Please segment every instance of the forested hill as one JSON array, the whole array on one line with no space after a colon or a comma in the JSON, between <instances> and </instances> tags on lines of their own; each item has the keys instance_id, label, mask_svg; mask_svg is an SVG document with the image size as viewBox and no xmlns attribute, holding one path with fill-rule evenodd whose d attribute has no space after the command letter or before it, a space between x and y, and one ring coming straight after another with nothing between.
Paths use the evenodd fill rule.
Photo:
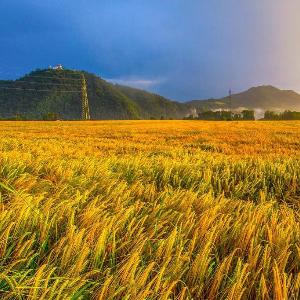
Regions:
<instances>
[{"instance_id":1,"label":"forested hill","mask_svg":"<svg viewBox=\"0 0 300 300\"><path fill-rule=\"evenodd\" d=\"M61 70L37 70L15 81L0 81L0 118L12 118L17 115L22 118L33 119L41 119L49 115L53 115L57 116L61 119L81 119L81 76L83 74L87 82L87 87L90 109L91 119L140 119L181 118L185 116L189 111L184 105L144 91L122 86L112 84L95 75L83 71Z\"/></svg>"},{"instance_id":2,"label":"forested hill","mask_svg":"<svg viewBox=\"0 0 300 300\"><path fill-rule=\"evenodd\" d=\"M119 85L115 85L115 89L116 88L125 95L136 103L140 109L141 116L143 119L160 118L168 118L181 119L191 113L191 109L183 103L172 101L161 96L156 94L151 93L138 89L126 86Z\"/></svg>"},{"instance_id":3,"label":"forested hill","mask_svg":"<svg viewBox=\"0 0 300 300\"><path fill-rule=\"evenodd\" d=\"M245 92L233 95L230 103L229 96L221 99L197 100L184 103L169 100L159 95L130 87L112 84L95 75L82 71L46 69L34 71L15 81L0 80L0 119L14 118L18 117L22 119L41 119L51 117L68 120L81 119L81 85L82 75L86 78L91 118L96 120L107 119L181 119L191 114L206 110L229 109L259 109L263 111L268 110L300 110L300 95L292 91L280 90L271 86L264 86L252 88Z\"/></svg>"}]
</instances>

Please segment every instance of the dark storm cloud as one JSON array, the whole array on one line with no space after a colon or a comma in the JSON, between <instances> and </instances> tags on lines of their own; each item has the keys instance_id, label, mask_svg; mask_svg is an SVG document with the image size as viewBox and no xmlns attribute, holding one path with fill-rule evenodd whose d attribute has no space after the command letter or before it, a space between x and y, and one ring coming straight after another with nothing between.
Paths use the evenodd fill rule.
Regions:
<instances>
[{"instance_id":1,"label":"dark storm cloud","mask_svg":"<svg viewBox=\"0 0 300 300\"><path fill-rule=\"evenodd\" d=\"M298 83L300 71L300 64L297 59L300 48L300 44L296 37L300 36L297 12L300 8L300 1L292 0L281 1L263 0L242 1L234 0L223 1L217 0L206 1L194 0L129 0L85 1L81 0L49 1L1 0L0 5L0 74L1 78L15 77L34 68L47 66L51 64L62 63L68 67L90 71L117 82L126 83L157 92L174 99L185 99L215 97L226 94L228 89L241 90L253 85L268 83L291 88L300 88Z\"/></svg>"}]
</instances>

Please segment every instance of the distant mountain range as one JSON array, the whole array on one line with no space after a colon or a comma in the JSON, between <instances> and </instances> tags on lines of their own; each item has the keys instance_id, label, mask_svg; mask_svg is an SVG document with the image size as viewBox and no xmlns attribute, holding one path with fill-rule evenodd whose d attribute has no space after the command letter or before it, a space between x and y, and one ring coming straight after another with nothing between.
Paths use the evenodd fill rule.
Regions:
<instances>
[{"instance_id":1,"label":"distant mountain range","mask_svg":"<svg viewBox=\"0 0 300 300\"><path fill-rule=\"evenodd\" d=\"M173 101L158 95L130 87L112 84L97 76L83 71L63 70L36 70L15 81L5 80L0 80L0 118L11 118L17 115L31 119L39 119L48 114L56 114L62 119L81 119L81 75L83 74L87 82L88 95L90 108L91 118L96 119L180 119L202 110L230 109L234 110L253 109L260 113L266 110L274 110L278 111L289 110L300 110L300 95L292 91L281 90L271 86L254 87L242 93L232 95L231 101L229 96L221 99L195 100L183 103Z\"/></svg>"},{"instance_id":2,"label":"distant mountain range","mask_svg":"<svg viewBox=\"0 0 300 300\"><path fill-rule=\"evenodd\" d=\"M291 110L300 110L300 95L293 91L289 90L281 90L270 85L268 86L264 86L254 87L244 92L232 95L231 100L229 96L220 99L198 100L187 102L187 105L193 106L197 109L221 109L219 108L238 110L243 108L257 110L272 110L276 111Z\"/></svg>"}]
</instances>

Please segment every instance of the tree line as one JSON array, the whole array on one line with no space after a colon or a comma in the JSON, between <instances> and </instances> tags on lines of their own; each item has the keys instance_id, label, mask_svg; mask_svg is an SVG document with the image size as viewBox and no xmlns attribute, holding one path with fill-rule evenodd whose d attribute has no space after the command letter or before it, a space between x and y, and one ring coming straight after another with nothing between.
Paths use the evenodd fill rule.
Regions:
<instances>
[{"instance_id":1,"label":"tree line","mask_svg":"<svg viewBox=\"0 0 300 300\"><path fill-rule=\"evenodd\" d=\"M192 120L217 120L221 121L242 120L255 120L255 114L254 110L244 110L238 113L226 110L219 110L215 111L211 110L207 110L205 111L201 111L196 114L198 115L191 115L183 119ZM287 110L283 112L265 111L263 120L300 120L300 112Z\"/></svg>"},{"instance_id":2,"label":"tree line","mask_svg":"<svg viewBox=\"0 0 300 300\"><path fill-rule=\"evenodd\" d=\"M288 111L280 112L280 113L272 111L266 111L264 115L264 119L267 120L300 120L300 112L295 111L291 111L287 110Z\"/></svg>"},{"instance_id":3,"label":"tree line","mask_svg":"<svg viewBox=\"0 0 300 300\"><path fill-rule=\"evenodd\" d=\"M255 114L254 110L244 110L238 113L230 111L216 111L208 110L206 111L201 111L196 115L191 115L183 119L188 120L208 120L225 121L229 121L236 120L234 121L251 120L255 120ZM63 120L64 118L60 113L46 112L40 114L38 119L36 115L27 115L18 113L12 114L9 118L8 116L4 117L0 115L0 120L37 120L35 119L52 121L55 120ZM266 111L263 118L260 120L300 120L300 112L287 110L283 112ZM172 118L166 118L162 115L159 119L162 120L167 119L172 120ZM154 120L154 117L150 117L150 119Z\"/></svg>"},{"instance_id":4,"label":"tree line","mask_svg":"<svg viewBox=\"0 0 300 300\"><path fill-rule=\"evenodd\" d=\"M195 116L196 115L191 115L185 118L185 119L206 120L217 120L221 121L240 120L255 120L255 114L254 110L244 110L238 113L230 111L224 110L216 111L208 110L206 111L201 111Z\"/></svg>"}]
</instances>

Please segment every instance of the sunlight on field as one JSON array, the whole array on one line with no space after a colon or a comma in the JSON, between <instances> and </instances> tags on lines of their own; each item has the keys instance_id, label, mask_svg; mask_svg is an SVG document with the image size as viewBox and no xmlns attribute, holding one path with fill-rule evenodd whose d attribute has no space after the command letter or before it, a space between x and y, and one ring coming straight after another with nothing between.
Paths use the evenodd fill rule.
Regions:
<instances>
[{"instance_id":1,"label":"sunlight on field","mask_svg":"<svg viewBox=\"0 0 300 300\"><path fill-rule=\"evenodd\" d=\"M103 121L99 122L0 122L0 297L4 299L214 299L300 299L300 228L299 224L300 192L300 122L216 122L182 121Z\"/></svg>"}]
</instances>

